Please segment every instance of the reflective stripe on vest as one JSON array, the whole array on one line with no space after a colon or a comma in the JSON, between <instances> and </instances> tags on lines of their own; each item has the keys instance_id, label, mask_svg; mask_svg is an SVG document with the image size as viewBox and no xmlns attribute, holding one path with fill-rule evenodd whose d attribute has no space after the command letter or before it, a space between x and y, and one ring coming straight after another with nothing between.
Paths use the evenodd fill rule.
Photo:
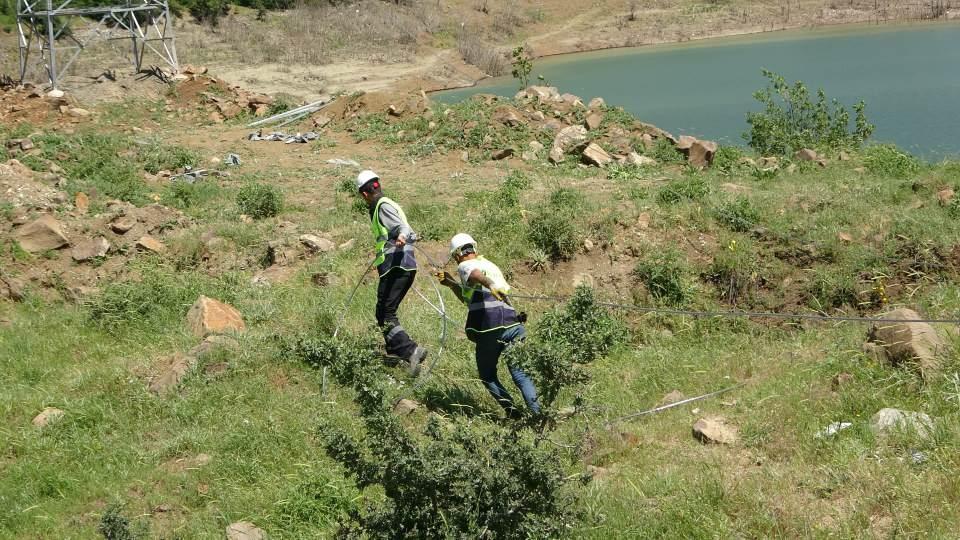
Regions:
<instances>
[{"instance_id":1,"label":"reflective stripe on vest","mask_svg":"<svg viewBox=\"0 0 960 540\"><path fill-rule=\"evenodd\" d=\"M381 197L377 202L373 210L371 218L371 227L377 252L377 258L374 263L377 267L379 275L382 276L392 269L399 267L405 270L413 270L417 269L413 246L409 243L402 248L398 248L394 243L388 242L389 230L379 221L379 211L381 203L388 203L396 210L402 222L407 225L407 219L402 209L397 203L386 197Z\"/></svg>"},{"instance_id":2,"label":"reflective stripe on vest","mask_svg":"<svg viewBox=\"0 0 960 540\"><path fill-rule=\"evenodd\" d=\"M468 299L468 314L465 326L465 330L468 336L509 328L520 324L515 309L505 302L498 300L488 291L481 289L463 288L463 296Z\"/></svg>"}]
</instances>

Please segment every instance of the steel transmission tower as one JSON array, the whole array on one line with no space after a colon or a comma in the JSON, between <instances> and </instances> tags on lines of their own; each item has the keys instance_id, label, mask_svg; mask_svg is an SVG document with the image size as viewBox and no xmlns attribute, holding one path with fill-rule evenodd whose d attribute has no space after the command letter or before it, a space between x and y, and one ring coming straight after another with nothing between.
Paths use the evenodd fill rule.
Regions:
<instances>
[{"instance_id":1,"label":"steel transmission tower","mask_svg":"<svg viewBox=\"0 0 960 540\"><path fill-rule=\"evenodd\" d=\"M179 70L168 0L127 0L123 5L109 4L110 0L94 0L94 5L72 7L73 4L90 4L90 0L17 0L17 16L20 80L24 79L33 59L38 56L37 63L46 73L53 90L59 89L59 83L66 71L87 46L95 41L129 41L135 72L141 72L145 52L150 51L160 57L176 74ZM92 26L83 30L82 34L73 30L71 23L76 17L90 20Z\"/></svg>"}]
</instances>

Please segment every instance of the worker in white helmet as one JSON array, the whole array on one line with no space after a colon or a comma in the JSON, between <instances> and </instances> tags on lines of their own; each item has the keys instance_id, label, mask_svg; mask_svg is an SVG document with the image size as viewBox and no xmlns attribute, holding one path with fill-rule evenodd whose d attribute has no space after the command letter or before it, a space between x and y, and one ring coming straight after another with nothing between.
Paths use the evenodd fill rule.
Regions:
<instances>
[{"instance_id":1,"label":"worker in white helmet","mask_svg":"<svg viewBox=\"0 0 960 540\"><path fill-rule=\"evenodd\" d=\"M521 416L510 395L499 380L497 374L497 367L500 356L507 347L524 339L525 333L522 318L510 303L507 295L511 289L500 269L492 262L477 253L477 243L470 235L461 233L454 236L450 243L450 255L458 264L459 280L445 272L438 272L436 276L441 284L451 289L461 301L468 305L468 314L465 327L466 336L476 344L476 360L479 376L491 394L512 418ZM535 386L527 374L519 367L508 365L513 381L519 389L530 411L536 415L540 411Z\"/></svg>"},{"instance_id":2,"label":"worker in white helmet","mask_svg":"<svg viewBox=\"0 0 960 540\"><path fill-rule=\"evenodd\" d=\"M398 204L383 195L379 176L370 170L359 172L356 182L358 193L368 205L371 219L371 228L377 253L375 263L379 277L376 310L376 318L383 335L388 356L398 357L408 362L412 376L418 374L420 366L428 351L413 341L400 324L397 313L400 304L414 282L417 268L413 245L416 235L409 225L402 209Z\"/></svg>"}]
</instances>

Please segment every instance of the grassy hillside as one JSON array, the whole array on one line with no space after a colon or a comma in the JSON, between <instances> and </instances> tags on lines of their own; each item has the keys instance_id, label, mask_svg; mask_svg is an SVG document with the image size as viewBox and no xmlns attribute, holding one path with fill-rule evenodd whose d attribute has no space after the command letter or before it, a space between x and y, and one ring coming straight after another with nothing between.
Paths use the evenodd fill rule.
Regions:
<instances>
[{"instance_id":1,"label":"grassy hillside","mask_svg":"<svg viewBox=\"0 0 960 540\"><path fill-rule=\"evenodd\" d=\"M376 281L368 274L348 307L343 304L370 258L368 217L351 190L352 168L327 164L329 158L350 158L383 174L387 194L402 203L426 254L441 260L450 235L465 230L477 237L482 252L502 266L521 295L567 295L578 281L592 284L599 299L633 306L873 316L904 305L930 317L955 318L960 308L960 224L956 199L939 203L938 191L960 188L960 163L925 164L886 146L827 156L826 166L783 158L776 167L731 148L721 150L708 170L689 167L671 146L627 138L630 149L657 159L656 165L587 167L572 157L555 166L541 159L490 161L490 154L508 145L522 150L531 139L553 140L526 124L510 129L490 120L510 102L477 100L399 118L375 112L351 119L347 109L310 145L246 141L240 121L204 126L205 112L159 102L146 104L147 119L122 105L107 107L78 125L3 126L3 139L31 135L38 150L16 157L41 174L55 161L67 179L58 189L92 195L86 217L62 204L58 214L74 241L101 233L111 198L130 200L134 216L155 201L173 209L150 230L168 247L162 254L143 252L110 235L114 250L91 264L71 261L69 249L30 254L17 247L13 223L23 212L6 202L0 239L3 277L25 282L23 302L0 301L0 536L14 538L92 538L106 524L154 538L218 538L232 521L250 520L274 538L331 538L350 511L384 498L379 487L361 489L323 449L329 433L363 434L355 390L334 382L322 396L320 371L291 352L290 341L326 337L342 315L345 335L378 338L372 315ZM577 501L571 537L951 537L960 526L959 399L956 327L937 327L950 346L937 371L925 374L881 362L861 352L870 324L787 319L699 318L613 309L610 313L629 329L629 336L608 354L584 366L589 382L561 393L557 406L582 404L540 443L570 480L563 492ZM409 397L425 405L400 421L412 434L439 420L467 434L516 429L525 442L536 438L530 429L509 424L477 379L472 347L452 322L445 351L432 375L417 389L401 369L375 369L390 399ZM147 388L174 356L198 345L185 322L186 311L201 293L234 305L248 324L235 345L204 354L176 389L156 396ZM878 437L868 426L872 415L885 406L928 413L936 423L930 438L907 432ZM400 315L410 333L437 352L441 321L427 302L411 291ZM244 164L190 185L155 174L229 153L240 153ZM738 443L707 446L690 435L696 419L720 415L739 430ZM744 385L715 398L624 422L619 417L658 405L671 390L690 397L738 384ZM604 122L589 135L604 146L636 123L617 109L604 109ZM304 232L326 236L340 247L325 253L308 253L296 241ZM553 304L520 299L535 333ZM39 429L30 420L47 406L65 411L61 420ZM416 286L433 304L437 298L424 270ZM840 420L853 425L829 438L816 433ZM465 309L446 295L449 316L462 322ZM272 267L269 286L250 281ZM129 130L144 121L147 132Z\"/></svg>"}]
</instances>

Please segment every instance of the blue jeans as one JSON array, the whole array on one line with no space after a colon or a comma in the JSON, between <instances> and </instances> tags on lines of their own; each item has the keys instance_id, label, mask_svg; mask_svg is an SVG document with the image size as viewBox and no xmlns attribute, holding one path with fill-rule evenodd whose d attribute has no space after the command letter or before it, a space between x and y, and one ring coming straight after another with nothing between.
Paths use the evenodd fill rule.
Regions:
<instances>
[{"instance_id":1,"label":"blue jeans","mask_svg":"<svg viewBox=\"0 0 960 540\"><path fill-rule=\"evenodd\" d=\"M523 325L517 325L507 329L495 331L479 335L476 340L476 359L479 376L495 400L511 415L517 415L512 398L499 380L497 374L497 368L499 359L504 350L512 343L522 341L525 337L526 333ZM535 388L530 378L518 367L508 365L514 383L519 388L528 408L535 414L539 413L540 409Z\"/></svg>"}]
</instances>

